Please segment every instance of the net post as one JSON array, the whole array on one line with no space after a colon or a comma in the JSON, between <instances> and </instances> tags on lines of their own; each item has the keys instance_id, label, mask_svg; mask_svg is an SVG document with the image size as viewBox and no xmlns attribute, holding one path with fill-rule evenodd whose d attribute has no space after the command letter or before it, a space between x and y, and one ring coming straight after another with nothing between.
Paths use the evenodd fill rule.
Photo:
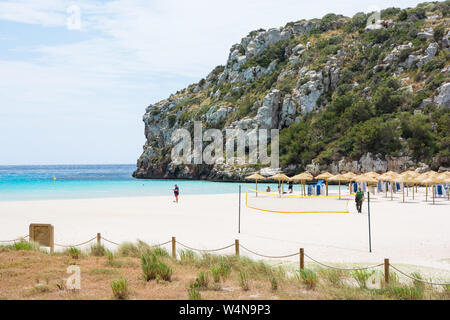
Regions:
<instances>
[{"instance_id":1,"label":"net post","mask_svg":"<svg viewBox=\"0 0 450 320\"><path fill-rule=\"evenodd\" d=\"M304 268L304 248L300 248L300 270L303 270Z\"/></svg>"},{"instance_id":2,"label":"net post","mask_svg":"<svg viewBox=\"0 0 450 320\"><path fill-rule=\"evenodd\" d=\"M97 233L97 246L100 247L101 243L101 233Z\"/></svg>"},{"instance_id":3,"label":"net post","mask_svg":"<svg viewBox=\"0 0 450 320\"><path fill-rule=\"evenodd\" d=\"M235 255L238 256L240 255L239 248L239 241L237 238L235 241Z\"/></svg>"},{"instance_id":4,"label":"net post","mask_svg":"<svg viewBox=\"0 0 450 320\"><path fill-rule=\"evenodd\" d=\"M175 259L176 259L176 237L172 237L172 258Z\"/></svg>"},{"instance_id":5,"label":"net post","mask_svg":"<svg viewBox=\"0 0 450 320\"><path fill-rule=\"evenodd\" d=\"M385 283L388 284L389 282L389 259L385 258L387 259L384 259L384 267Z\"/></svg>"}]
</instances>

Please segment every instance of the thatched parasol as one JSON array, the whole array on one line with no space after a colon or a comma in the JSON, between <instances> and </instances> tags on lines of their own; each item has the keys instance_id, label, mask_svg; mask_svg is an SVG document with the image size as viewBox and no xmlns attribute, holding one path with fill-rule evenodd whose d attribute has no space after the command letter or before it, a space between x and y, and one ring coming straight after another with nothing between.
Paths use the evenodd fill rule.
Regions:
<instances>
[{"instance_id":1,"label":"thatched parasol","mask_svg":"<svg viewBox=\"0 0 450 320\"><path fill-rule=\"evenodd\" d=\"M395 183L396 179L398 179L399 175L398 173L391 171L389 171L383 174L378 177L378 180L383 181L390 182L391 184L391 200L393 200L393 188L392 184ZM387 196L387 188L386 190L386 198Z\"/></svg>"},{"instance_id":2,"label":"thatched parasol","mask_svg":"<svg viewBox=\"0 0 450 320\"><path fill-rule=\"evenodd\" d=\"M305 181L309 181L314 179L314 178L310 173L306 172L299 174L294 176L290 178L290 181L300 181L302 184L302 190L304 195L306 195L305 185Z\"/></svg>"},{"instance_id":3,"label":"thatched parasol","mask_svg":"<svg viewBox=\"0 0 450 320\"><path fill-rule=\"evenodd\" d=\"M344 182L348 182L350 179L341 174L339 174L329 178L328 181L338 181L339 185L339 200L341 196L341 192L340 187L341 181Z\"/></svg>"},{"instance_id":4,"label":"thatched parasol","mask_svg":"<svg viewBox=\"0 0 450 320\"><path fill-rule=\"evenodd\" d=\"M244 178L247 180L255 180L256 184L256 198L258 195L258 180L264 180L267 178L257 173L255 173L253 174Z\"/></svg>"},{"instance_id":5,"label":"thatched parasol","mask_svg":"<svg viewBox=\"0 0 450 320\"><path fill-rule=\"evenodd\" d=\"M278 181L279 188L280 186L280 181L281 183L281 187L283 188L283 182L286 181L290 181L290 178L284 174L280 173L277 174L272 176L267 179L270 179ZM280 192L280 188L279 189ZM281 190L283 191L285 190Z\"/></svg>"},{"instance_id":6,"label":"thatched parasol","mask_svg":"<svg viewBox=\"0 0 450 320\"><path fill-rule=\"evenodd\" d=\"M406 174L400 175L396 178L396 182L398 182L402 183L402 190L403 198L403 202L405 202L405 184L414 184L416 179L409 174L405 173ZM413 189L413 201L414 199L414 187ZM408 194L407 195L408 197Z\"/></svg>"},{"instance_id":7,"label":"thatched parasol","mask_svg":"<svg viewBox=\"0 0 450 320\"><path fill-rule=\"evenodd\" d=\"M325 180L326 184L326 196L328 196L328 179L333 176L332 174L328 172L323 172L325 173L322 173L315 177L316 180Z\"/></svg>"},{"instance_id":8,"label":"thatched parasol","mask_svg":"<svg viewBox=\"0 0 450 320\"><path fill-rule=\"evenodd\" d=\"M438 174L434 175L430 175L430 177L423 182L432 186L433 204L435 204L435 197L437 190L437 184L446 184L450 183L450 178L448 178L445 176L441 176Z\"/></svg>"},{"instance_id":9,"label":"thatched parasol","mask_svg":"<svg viewBox=\"0 0 450 320\"><path fill-rule=\"evenodd\" d=\"M425 185L426 191L426 203L428 200L428 187L432 185L432 178L438 175L438 173L432 170L429 171L424 173L423 173L418 176L417 176L415 180L417 184L420 184ZM433 188L432 186L432 190L433 192Z\"/></svg>"},{"instance_id":10,"label":"thatched parasol","mask_svg":"<svg viewBox=\"0 0 450 320\"><path fill-rule=\"evenodd\" d=\"M343 174L343 176L348 178L350 182L351 180L357 176L355 173L351 172L346 172L348 173Z\"/></svg>"},{"instance_id":11,"label":"thatched parasol","mask_svg":"<svg viewBox=\"0 0 450 320\"><path fill-rule=\"evenodd\" d=\"M357 176L356 175L353 179L352 177L352 181L362 183L364 184L365 183L368 185L374 185L378 184L378 180L372 177L362 174Z\"/></svg>"},{"instance_id":12,"label":"thatched parasol","mask_svg":"<svg viewBox=\"0 0 450 320\"><path fill-rule=\"evenodd\" d=\"M362 175L370 177L376 179L381 175L375 172L371 171L372 172L368 172L363 174Z\"/></svg>"}]
</instances>

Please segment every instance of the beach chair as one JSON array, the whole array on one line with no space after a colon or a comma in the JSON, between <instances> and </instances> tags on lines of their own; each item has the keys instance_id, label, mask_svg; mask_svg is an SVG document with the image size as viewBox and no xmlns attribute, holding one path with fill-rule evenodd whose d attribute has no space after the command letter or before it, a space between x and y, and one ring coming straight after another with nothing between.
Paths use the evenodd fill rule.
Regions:
<instances>
[{"instance_id":1,"label":"beach chair","mask_svg":"<svg viewBox=\"0 0 450 320\"><path fill-rule=\"evenodd\" d=\"M312 185L308 185L308 196L311 196L313 192L312 187Z\"/></svg>"},{"instance_id":2,"label":"beach chair","mask_svg":"<svg viewBox=\"0 0 450 320\"><path fill-rule=\"evenodd\" d=\"M437 195L439 196L443 196L444 194L443 190L443 186L441 185L437 185Z\"/></svg>"}]
</instances>

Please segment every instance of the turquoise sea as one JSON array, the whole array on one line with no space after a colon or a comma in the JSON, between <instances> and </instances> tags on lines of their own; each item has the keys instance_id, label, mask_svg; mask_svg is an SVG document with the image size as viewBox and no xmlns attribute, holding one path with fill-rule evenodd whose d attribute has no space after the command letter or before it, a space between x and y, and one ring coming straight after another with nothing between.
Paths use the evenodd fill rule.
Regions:
<instances>
[{"instance_id":1,"label":"turquoise sea","mask_svg":"<svg viewBox=\"0 0 450 320\"><path fill-rule=\"evenodd\" d=\"M46 165L44 166L0 166L0 201L44 200L55 199L71 199L117 197L152 196L172 195L172 190L175 183L180 187L180 195L205 194L238 193L239 183L212 182L204 181L180 180L140 180L132 178L131 174L135 169L136 165ZM254 188L255 183L240 183L243 191L249 188ZM260 190L265 189L268 184L260 184ZM271 184L272 190L276 190L276 185Z\"/></svg>"}]
</instances>

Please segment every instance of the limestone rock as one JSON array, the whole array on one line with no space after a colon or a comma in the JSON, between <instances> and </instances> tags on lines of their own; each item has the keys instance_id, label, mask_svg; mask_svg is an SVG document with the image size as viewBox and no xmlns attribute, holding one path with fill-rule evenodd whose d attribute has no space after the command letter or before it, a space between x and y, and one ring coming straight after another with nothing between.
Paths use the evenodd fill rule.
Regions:
<instances>
[{"instance_id":1,"label":"limestone rock","mask_svg":"<svg viewBox=\"0 0 450 320\"><path fill-rule=\"evenodd\" d=\"M436 95L434 99L434 103L438 106L441 106L450 107L450 82L447 82L437 89L438 94Z\"/></svg>"},{"instance_id":2,"label":"limestone rock","mask_svg":"<svg viewBox=\"0 0 450 320\"><path fill-rule=\"evenodd\" d=\"M263 101L263 105L259 108L257 113L256 120L258 124L261 129L267 129L278 128L279 119L278 118L278 114L281 103L281 93L278 89L274 89L266 95Z\"/></svg>"}]
</instances>

